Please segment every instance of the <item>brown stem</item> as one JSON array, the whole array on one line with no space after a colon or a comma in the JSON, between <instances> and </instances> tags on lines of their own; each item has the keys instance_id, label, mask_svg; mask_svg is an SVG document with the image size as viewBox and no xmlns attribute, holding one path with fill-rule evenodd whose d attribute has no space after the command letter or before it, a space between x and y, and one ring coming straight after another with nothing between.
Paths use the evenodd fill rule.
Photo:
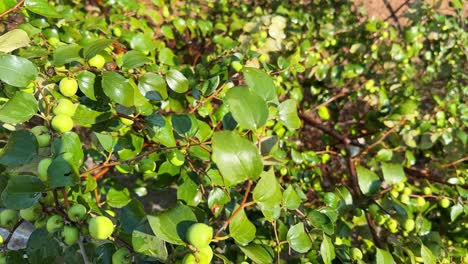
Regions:
<instances>
[{"instance_id":1,"label":"brown stem","mask_svg":"<svg viewBox=\"0 0 468 264\"><path fill-rule=\"evenodd\" d=\"M188 112L192 114L198 109L198 108L205 104L205 103L213 98L218 95L221 90L227 85L227 82L226 82L218 88L210 95L201 101L193 108Z\"/></svg>"},{"instance_id":2,"label":"brown stem","mask_svg":"<svg viewBox=\"0 0 468 264\"><path fill-rule=\"evenodd\" d=\"M403 2L400 6L395 9L394 8L394 13L397 14L402 8L408 4L411 0L405 0L407 1ZM388 17L383 20L386 21L390 19L391 17L392 19L392 15L389 15Z\"/></svg>"},{"instance_id":3,"label":"brown stem","mask_svg":"<svg viewBox=\"0 0 468 264\"><path fill-rule=\"evenodd\" d=\"M373 240L377 247L381 248L385 248L384 247L383 243L377 234L375 223L370 213L366 211L366 218Z\"/></svg>"},{"instance_id":4,"label":"brown stem","mask_svg":"<svg viewBox=\"0 0 468 264\"><path fill-rule=\"evenodd\" d=\"M64 201L65 207L68 209L70 207L70 203L69 202L67 193L65 187L61 188L61 189Z\"/></svg>"},{"instance_id":5,"label":"brown stem","mask_svg":"<svg viewBox=\"0 0 468 264\"><path fill-rule=\"evenodd\" d=\"M23 4L25 0L20 0L16 5L1 13L0 16L1 17L5 16L10 13L17 9Z\"/></svg>"},{"instance_id":6,"label":"brown stem","mask_svg":"<svg viewBox=\"0 0 468 264\"><path fill-rule=\"evenodd\" d=\"M238 213L246 207L246 203L253 183L250 179L248 182L248 183L244 196L244 197L240 205L231 215L225 222L222 227L218 230L215 236L219 236L223 230L224 231L227 228L229 224L234 218Z\"/></svg>"},{"instance_id":7,"label":"brown stem","mask_svg":"<svg viewBox=\"0 0 468 264\"><path fill-rule=\"evenodd\" d=\"M13 236L13 235L16 230L24 221L23 219L20 219L13 227L4 242L3 247L7 249L7 247L9 243L9 242Z\"/></svg>"},{"instance_id":8,"label":"brown stem","mask_svg":"<svg viewBox=\"0 0 468 264\"><path fill-rule=\"evenodd\" d=\"M386 138L398 128L402 126L406 121L406 119L402 119L398 125L396 125L384 133L380 138L370 145L369 145L363 149L359 155L360 156L366 153L381 143Z\"/></svg>"},{"instance_id":9,"label":"brown stem","mask_svg":"<svg viewBox=\"0 0 468 264\"><path fill-rule=\"evenodd\" d=\"M281 249L281 245L278 234L277 229L276 221L273 221L272 224L274 232L277 245L277 263L280 264L281 256L280 257Z\"/></svg>"},{"instance_id":10,"label":"brown stem","mask_svg":"<svg viewBox=\"0 0 468 264\"><path fill-rule=\"evenodd\" d=\"M109 167L105 167L107 168L102 168L104 169L94 175L93 178L96 180L100 179L103 175L104 175L110 170Z\"/></svg>"},{"instance_id":11,"label":"brown stem","mask_svg":"<svg viewBox=\"0 0 468 264\"><path fill-rule=\"evenodd\" d=\"M465 158L462 158L458 160L452 162L441 166L443 168L445 168L457 165L457 164L462 163L468 160L468 157L463 157Z\"/></svg>"},{"instance_id":12,"label":"brown stem","mask_svg":"<svg viewBox=\"0 0 468 264\"><path fill-rule=\"evenodd\" d=\"M386 7L390 13L391 18L393 19L396 24L398 29L401 34L402 32L402 30L401 25L399 21L398 17L395 12L393 8L388 0L383 0L384 3Z\"/></svg>"}]
</instances>

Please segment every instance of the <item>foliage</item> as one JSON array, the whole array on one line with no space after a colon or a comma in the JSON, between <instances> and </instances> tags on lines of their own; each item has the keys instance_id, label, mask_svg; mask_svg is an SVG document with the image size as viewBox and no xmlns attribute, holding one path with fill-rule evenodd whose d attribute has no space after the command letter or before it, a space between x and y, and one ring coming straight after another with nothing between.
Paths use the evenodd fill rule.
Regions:
<instances>
[{"instance_id":1,"label":"foliage","mask_svg":"<svg viewBox=\"0 0 468 264\"><path fill-rule=\"evenodd\" d=\"M131 261L135 263L177 262L188 259L220 263L333 263L434 263L467 262L467 170L466 43L465 21L461 1L451 1L456 15L443 15L420 0L411 5L402 28L368 17L351 2L299 1L142 1L128 0L98 1L61 1L27 0L22 3L8 0L0 3L0 13L17 6L0 19L0 177L1 207L8 209L0 223L14 232L22 222L12 210L25 210L36 227L24 249L3 251L7 263L105 263ZM194 223L205 223L215 231L210 244L201 251L190 243L186 233ZM96 226L96 217L111 219L115 228ZM91 236L87 222L92 221L93 233L103 228L113 235ZM64 219L48 231L51 217ZM164 194L173 189L178 201ZM4 250L12 237L4 238ZM65 77L69 83L59 85Z\"/></svg>"}]
</instances>

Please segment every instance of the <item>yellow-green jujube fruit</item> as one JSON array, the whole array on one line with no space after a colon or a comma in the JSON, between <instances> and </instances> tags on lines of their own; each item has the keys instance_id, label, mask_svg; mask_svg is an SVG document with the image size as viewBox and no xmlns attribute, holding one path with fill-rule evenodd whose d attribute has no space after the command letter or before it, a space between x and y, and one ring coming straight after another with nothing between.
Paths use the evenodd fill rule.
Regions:
<instances>
[{"instance_id":1,"label":"yellow-green jujube fruit","mask_svg":"<svg viewBox=\"0 0 468 264\"><path fill-rule=\"evenodd\" d=\"M32 128L31 131L35 136L38 143L39 147L44 147L49 146L51 141L51 137L49 133L49 129L47 127L43 126L36 126Z\"/></svg>"},{"instance_id":2,"label":"yellow-green jujube fruit","mask_svg":"<svg viewBox=\"0 0 468 264\"><path fill-rule=\"evenodd\" d=\"M414 230L415 226L415 221L412 219L406 219L403 224L403 228L408 232L410 232Z\"/></svg>"},{"instance_id":3,"label":"yellow-green jujube fruit","mask_svg":"<svg viewBox=\"0 0 468 264\"><path fill-rule=\"evenodd\" d=\"M63 228L64 224L64 220L62 216L58 215L53 215L49 217L46 224L46 227L49 233L52 233L57 231Z\"/></svg>"},{"instance_id":4,"label":"yellow-green jujube fruit","mask_svg":"<svg viewBox=\"0 0 468 264\"><path fill-rule=\"evenodd\" d=\"M327 107L323 105L318 108L318 112L317 110L318 115L322 120L327 121L330 119L330 113Z\"/></svg>"},{"instance_id":5,"label":"yellow-green jujube fruit","mask_svg":"<svg viewBox=\"0 0 468 264\"><path fill-rule=\"evenodd\" d=\"M183 264L210 264L213 257L213 252L210 246L206 246L198 249L197 252L190 253L186 255L182 261Z\"/></svg>"},{"instance_id":6,"label":"yellow-green jujube fruit","mask_svg":"<svg viewBox=\"0 0 468 264\"><path fill-rule=\"evenodd\" d=\"M27 220L25 221L33 222L40 218L42 215L42 207L40 203L37 203L31 207L25 209L21 209L20 211L20 215L22 219Z\"/></svg>"},{"instance_id":7,"label":"yellow-green jujube fruit","mask_svg":"<svg viewBox=\"0 0 468 264\"><path fill-rule=\"evenodd\" d=\"M59 84L59 89L63 96L70 97L74 95L75 95L78 90L78 85L77 81L73 78L66 77L62 79Z\"/></svg>"},{"instance_id":8,"label":"yellow-green jujube fruit","mask_svg":"<svg viewBox=\"0 0 468 264\"><path fill-rule=\"evenodd\" d=\"M94 238L98 240L104 240L109 238L112 234L114 230L114 226L112 222L108 217L102 216L98 216L91 218L88 225L90 235Z\"/></svg>"},{"instance_id":9,"label":"yellow-green jujube fruit","mask_svg":"<svg viewBox=\"0 0 468 264\"><path fill-rule=\"evenodd\" d=\"M71 221L77 222L83 220L87 213L87 210L85 206L81 204L74 204L74 205L70 207L67 213L68 216Z\"/></svg>"},{"instance_id":10,"label":"yellow-green jujube fruit","mask_svg":"<svg viewBox=\"0 0 468 264\"><path fill-rule=\"evenodd\" d=\"M132 263L131 255L130 251L126 248L123 247L123 248L118 249L112 256L112 264L128 264Z\"/></svg>"},{"instance_id":11,"label":"yellow-green jujube fruit","mask_svg":"<svg viewBox=\"0 0 468 264\"><path fill-rule=\"evenodd\" d=\"M18 216L18 212L14 210L10 209L6 209L1 212L0 213L0 225L3 227L7 228L11 228L17 223L19 219Z\"/></svg>"},{"instance_id":12,"label":"yellow-green jujube fruit","mask_svg":"<svg viewBox=\"0 0 468 264\"><path fill-rule=\"evenodd\" d=\"M71 117L66 115L56 115L52 120L51 124L53 129L57 131L62 133L70 131L73 127L74 125L73 121Z\"/></svg>"},{"instance_id":13,"label":"yellow-green jujube fruit","mask_svg":"<svg viewBox=\"0 0 468 264\"><path fill-rule=\"evenodd\" d=\"M53 108L53 113L56 115L66 115L72 117L75 113L75 106L72 101L64 98L59 100L58 101L57 105Z\"/></svg>"},{"instance_id":14,"label":"yellow-green jujube fruit","mask_svg":"<svg viewBox=\"0 0 468 264\"><path fill-rule=\"evenodd\" d=\"M445 197L440 200L439 201L439 205L443 208L448 208L450 205L450 200L447 198Z\"/></svg>"},{"instance_id":15,"label":"yellow-green jujube fruit","mask_svg":"<svg viewBox=\"0 0 468 264\"><path fill-rule=\"evenodd\" d=\"M44 182L47 182L48 178L48 169L53 160L50 158L43 158L38 164L37 170L39 179Z\"/></svg>"},{"instance_id":16,"label":"yellow-green jujube fruit","mask_svg":"<svg viewBox=\"0 0 468 264\"><path fill-rule=\"evenodd\" d=\"M102 69L104 66L106 62L104 57L101 55L98 54L88 60L88 64L93 67L96 67L98 69Z\"/></svg>"},{"instance_id":17,"label":"yellow-green jujube fruit","mask_svg":"<svg viewBox=\"0 0 468 264\"><path fill-rule=\"evenodd\" d=\"M64 240L65 244L69 245L70 246L74 244L78 241L80 235L79 234L79 230L77 227L73 226L66 225L62 233Z\"/></svg>"},{"instance_id":18,"label":"yellow-green jujube fruit","mask_svg":"<svg viewBox=\"0 0 468 264\"><path fill-rule=\"evenodd\" d=\"M213 235L213 228L203 223L196 223L192 225L191 225L187 231L186 236L187 242L199 249L207 246L211 242Z\"/></svg>"}]
</instances>

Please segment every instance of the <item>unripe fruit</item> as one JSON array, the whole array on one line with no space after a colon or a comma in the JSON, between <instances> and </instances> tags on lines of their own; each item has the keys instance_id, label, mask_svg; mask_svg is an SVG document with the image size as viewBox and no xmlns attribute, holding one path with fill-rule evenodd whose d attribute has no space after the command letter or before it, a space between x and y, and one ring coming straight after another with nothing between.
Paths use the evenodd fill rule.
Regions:
<instances>
[{"instance_id":1,"label":"unripe fruit","mask_svg":"<svg viewBox=\"0 0 468 264\"><path fill-rule=\"evenodd\" d=\"M67 99L61 99L57 102L59 103L54 107L53 112L56 115L62 115L73 116L75 112L75 106L72 101L71 101Z\"/></svg>"},{"instance_id":2,"label":"unripe fruit","mask_svg":"<svg viewBox=\"0 0 468 264\"><path fill-rule=\"evenodd\" d=\"M44 182L47 182L48 178L48 174L47 172L49 167L53 160L50 158L44 158L46 159L42 159L38 164L37 170L39 179Z\"/></svg>"},{"instance_id":3,"label":"unripe fruit","mask_svg":"<svg viewBox=\"0 0 468 264\"><path fill-rule=\"evenodd\" d=\"M47 221L46 227L49 233L52 233L59 230L63 228L64 224L64 220L63 220L62 216L58 215L53 215L49 217Z\"/></svg>"},{"instance_id":4,"label":"unripe fruit","mask_svg":"<svg viewBox=\"0 0 468 264\"><path fill-rule=\"evenodd\" d=\"M62 79L59 84L59 89L62 94L63 95L69 97L75 95L78 89L78 84L76 80L72 78L66 77Z\"/></svg>"},{"instance_id":5,"label":"unripe fruit","mask_svg":"<svg viewBox=\"0 0 468 264\"><path fill-rule=\"evenodd\" d=\"M423 199L425 198L420 196L416 198L416 203L419 207L423 207L426 203L425 199Z\"/></svg>"},{"instance_id":6,"label":"unripe fruit","mask_svg":"<svg viewBox=\"0 0 468 264\"><path fill-rule=\"evenodd\" d=\"M3 236L0 235L0 245L2 245L4 241Z\"/></svg>"},{"instance_id":7,"label":"unripe fruit","mask_svg":"<svg viewBox=\"0 0 468 264\"><path fill-rule=\"evenodd\" d=\"M70 246L74 244L78 241L79 237L79 231L77 227L73 226L67 226L69 225L65 226L63 231L62 234L63 235L65 244L69 245Z\"/></svg>"},{"instance_id":8,"label":"unripe fruit","mask_svg":"<svg viewBox=\"0 0 468 264\"><path fill-rule=\"evenodd\" d=\"M51 126L57 131L62 133L70 131L73 127L73 121L70 116L64 115L56 115L52 120Z\"/></svg>"},{"instance_id":9,"label":"unripe fruit","mask_svg":"<svg viewBox=\"0 0 468 264\"><path fill-rule=\"evenodd\" d=\"M424 187L423 190L423 194L427 195L431 195L432 193L432 191L430 187Z\"/></svg>"},{"instance_id":10,"label":"unripe fruit","mask_svg":"<svg viewBox=\"0 0 468 264\"><path fill-rule=\"evenodd\" d=\"M330 113L328 109L325 105L323 105L319 107L317 112L319 117L323 120L326 121L330 119Z\"/></svg>"},{"instance_id":11,"label":"unripe fruit","mask_svg":"<svg viewBox=\"0 0 468 264\"><path fill-rule=\"evenodd\" d=\"M67 214L70 220L76 222L80 221L86 216L87 212L87 210L85 206L81 204L74 204L74 205L70 207Z\"/></svg>"},{"instance_id":12,"label":"unripe fruit","mask_svg":"<svg viewBox=\"0 0 468 264\"><path fill-rule=\"evenodd\" d=\"M18 215L17 211L10 209L6 209L1 212L0 213L0 225L3 227L8 228L8 229L13 227L18 221Z\"/></svg>"},{"instance_id":13,"label":"unripe fruit","mask_svg":"<svg viewBox=\"0 0 468 264\"><path fill-rule=\"evenodd\" d=\"M399 192L403 190L404 190L405 186L404 188L405 184L403 182L399 182L394 185L394 189Z\"/></svg>"},{"instance_id":14,"label":"unripe fruit","mask_svg":"<svg viewBox=\"0 0 468 264\"><path fill-rule=\"evenodd\" d=\"M213 235L213 228L203 223L195 223L189 227L186 234L187 242L199 249L207 246L211 242Z\"/></svg>"},{"instance_id":15,"label":"unripe fruit","mask_svg":"<svg viewBox=\"0 0 468 264\"><path fill-rule=\"evenodd\" d=\"M45 147L50 145L51 137L47 128L48 127L42 126L37 126L33 128L32 127L31 131L35 136L37 140L39 147Z\"/></svg>"},{"instance_id":16,"label":"unripe fruit","mask_svg":"<svg viewBox=\"0 0 468 264\"><path fill-rule=\"evenodd\" d=\"M98 54L88 60L88 64L93 67L96 67L98 69L102 69L104 66L106 62L104 57L101 55Z\"/></svg>"},{"instance_id":17,"label":"unripe fruit","mask_svg":"<svg viewBox=\"0 0 468 264\"><path fill-rule=\"evenodd\" d=\"M171 152L169 155L169 159L170 163L174 165L174 166L178 166L178 167L183 165L185 161L185 157L184 156L181 152L176 150L176 151Z\"/></svg>"},{"instance_id":18,"label":"unripe fruit","mask_svg":"<svg viewBox=\"0 0 468 264\"><path fill-rule=\"evenodd\" d=\"M198 251L193 253L187 254L182 261L183 264L210 264L213 257L213 252L211 248L212 247L206 246L205 247L198 249Z\"/></svg>"},{"instance_id":19,"label":"unripe fruit","mask_svg":"<svg viewBox=\"0 0 468 264\"><path fill-rule=\"evenodd\" d=\"M20 216L25 220L31 222L33 222L40 218L42 214L42 207L40 203L36 203L36 204L29 208L24 209L20 210Z\"/></svg>"},{"instance_id":20,"label":"unripe fruit","mask_svg":"<svg viewBox=\"0 0 468 264\"><path fill-rule=\"evenodd\" d=\"M128 249L123 247L123 248L118 249L112 256L112 264L128 264L132 263L131 256L131 255Z\"/></svg>"},{"instance_id":21,"label":"unripe fruit","mask_svg":"<svg viewBox=\"0 0 468 264\"><path fill-rule=\"evenodd\" d=\"M409 187L405 187L403 190L403 194L405 195L409 195L413 192L412 191Z\"/></svg>"},{"instance_id":22,"label":"unripe fruit","mask_svg":"<svg viewBox=\"0 0 468 264\"><path fill-rule=\"evenodd\" d=\"M237 72L239 72L243 69L243 65L238 61L234 61L230 63L232 64L231 65L233 69Z\"/></svg>"},{"instance_id":23,"label":"unripe fruit","mask_svg":"<svg viewBox=\"0 0 468 264\"><path fill-rule=\"evenodd\" d=\"M112 221L108 218L104 216L98 216L91 218L91 219L88 226L90 235L94 238L98 240L104 240L110 237L114 231L114 227Z\"/></svg>"},{"instance_id":24,"label":"unripe fruit","mask_svg":"<svg viewBox=\"0 0 468 264\"><path fill-rule=\"evenodd\" d=\"M391 218L387 221L387 226L390 231L390 232L395 233L399 230L397 230L398 224L398 223L395 219Z\"/></svg>"},{"instance_id":25,"label":"unripe fruit","mask_svg":"<svg viewBox=\"0 0 468 264\"><path fill-rule=\"evenodd\" d=\"M38 229L45 227L47 222L47 218L46 217L42 217L38 219L34 222L34 225L37 230Z\"/></svg>"},{"instance_id":26,"label":"unripe fruit","mask_svg":"<svg viewBox=\"0 0 468 264\"><path fill-rule=\"evenodd\" d=\"M440 200L439 201L439 205L443 208L448 208L450 205L450 200L447 198L445 197Z\"/></svg>"},{"instance_id":27,"label":"unripe fruit","mask_svg":"<svg viewBox=\"0 0 468 264\"><path fill-rule=\"evenodd\" d=\"M401 202L405 204L408 204L410 200L410 197L409 196L405 194L401 194L400 199Z\"/></svg>"},{"instance_id":28,"label":"unripe fruit","mask_svg":"<svg viewBox=\"0 0 468 264\"><path fill-rule=\"evenodd\" d=\"M352 259L357 260L361 260L363 257L362 251L358 248L352 248L351 251L351 255Z\"/></svg>"},{"instance_id":29,"label":"unripe fruit","mask_svg":"<svg viewBox=\"0 0 468 264\"><path fill-rule=\"evenodd\" d=\"M412 219L406 219L403 224L403 228L408 232L410 232L414 230L415 226L415 221Z\"/></svg>"}]
</instances>

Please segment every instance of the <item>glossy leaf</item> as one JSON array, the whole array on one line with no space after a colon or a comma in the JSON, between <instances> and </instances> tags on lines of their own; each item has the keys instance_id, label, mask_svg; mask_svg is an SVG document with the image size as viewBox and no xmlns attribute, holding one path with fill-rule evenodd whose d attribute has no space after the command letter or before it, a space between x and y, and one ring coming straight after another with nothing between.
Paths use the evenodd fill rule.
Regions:
<instances>
[{"instance_id":1,"label":"glossy leaf","mask_svg":"<svg viewBox=\"0 0 468 264\"><path fill-rule=\"evenodd\" d=\"M244 209L241 209L235 216L229 225L229 233L236 242L241 245L245 245L252 241L255 237L256 233L256 228L254 224L248 219L245 213Z\"/></svg>"},{"instance_id":2,"label":"glossy leaf","mask_svg":"<svg viewBox=\"0 0 468 264\"><path fill-rule=\"evenodd\" d=\"M269 114L267 105L265 101L258 95L249 91L249 90L244 87L235 87L227 91L226 98L226 102L234 118L239 125L244 128L252 130L255 130L265 125Z\"/></svg>"},{"instance_id":3,"label":"glossy leaf","mask_svg":"<svg viewBox=\"0 0 468 264\"><path fill-rule=\"evenodd\" d=\"M253 197L254 201L256 201L265 217L269 221L273 221L277 219L280 215L280 206L282 199L282 193L281 188L278 181L272 169L267 172L263 172L256 186L253 191Z\"/></svg>"},{"instance_id":4,"label":"glossy leaf","mask_svg":"<svg viewBox=\"0 0 468 264\"><path fill-rule=\"evenodd\" d=\"M398 183L402 181L407 178L406 177L403 168L404 167L400 164L394 163L382 163L382 171L384 178L386 182L392 185Z\"/></svg>"},{"instance_id":5,"label":"glossy leaf","mask_svg":"<svg viewBox=\"0 0 468 264\"><path fill-rule=\"evenodd\" d=\"M132 245L134 250L139 253L149 256L153 257L159 260L164 261L167 259L168 255L167 249L164 241L160 239L156 236L151 235L135 230L132 234Z\"/></svg>"},{"instance_id":6,"label":"glossy leaf","mask_svg":"<svg viewBox=\"0 0 468 264\"><path fill-rule=\"evenodd\" d=\"M34 13L47 17L55 18L60 17L60 15L55 9L52 5L49 4L47 0L27 0L23 2L26 9Z\"/></svg>"},{"instance_id":7,"label":"glossy leaf","mask_svg":"<svg viewBox=\"0 0 468 264\"><path fill-rule=\"evenodd\" d=\"M380 187L380 178L373 172L361 166L357 166L356 168L358 179L359 186L364 195L370 195L376 192L377 192Z\"/></svg>"},{"instance_id":8,"label":"glossy leaf","mask_svg":"<svg viewBox=\"0 0 468 264\"><path fill-rule=\"evenodd\" d=\"M38 177L29 175L19 175L13 177L9 180L7 185L3 191L1 195L2 202L5 207L11 209L23 209L28 208L34 205L42 197L42 193L44 190L44 185Z\"/></svg>"},{"instance_id":9,"label":"glossy leaf","mask_svg":"<svg viewBox=\"0 0 468 264\"><path fill-rule=\"evenodd\" d=\"M111 100L124 106L129 107L134 105L134 90L127 79L121 75L117 73L113 72L107 72L103 74L102 81L102 87L104 92Z\"/></svg>"},{"instance_id":10,"label":"glossy leaf","mask_svg":"<svg viewBox=\"0 0 468 264\"><path fill-rule=\"evenodd\" d=\"M392 256L388 251L383 249L377 248L376 255L376 263L379 264L393 264L394 262L394 260Z\"/></svg>"},{"instance_id":11,"label":"glossy leaf","mask_svg":"<svg viewBox=\"0 0 468 264\"><path fill-rule=\"evenodd\" d=\"M31 94L23 92L16 92L14 96L0 108L0 121L5 123L16 124L24 122L29 120L38 110L38 106L35 97Z\"/></svg>"},{"instance_id":12,"label":"glossy leaf","mask_svg":"<svg viewBox=\"0 0 468 264\"><path fill-rule=\"evenodd\" d=\"M421 244L421 256L423 259L424 264L434 264L436 263L436 259L433 254L431 250L423 244Z\"/></svg>"},{"instance_id":13,"label":"glossy leaf","mask_svg":"<svg viewBox=\"0 0 468 264\"><path fill-rule=\"evenodd\" d=\"M279 118L282 123L287 127L290 129L298 129L301 125L301 121L298 116L297 111L296 105L296 101L292 99L287 99L289 100L284 101L278 106Z\"/></svg>"},{"instance_id":14,"label":"glossy leaf","mask_svg":"<svg viewBox=\"0 0 468 264\"><path fill-rule=\"evenodd\" d=\"M186 77L180 72L176 70L171 70L167 72L166 77L166 81L170 89L177 93L184 93L188 91L189 87L189 83Z\"/></svg>"},{"instance_id":15,"label":"glossy leaf","mask_svg":"<svg viewBox=\"0 0 468 264\"><path fill-rule=\"evenodd\" d=\"M304 228L304 224L302 223L298 223L298 224L291 226L287 234L287 240L292 249L300 253L304 253L308 252L311 248L312 246L312 242L309 236L306 232Z\"/></svg>"},{"instance_id":16,"label":"glossy leaf","mask_svg":"<svg viewBox=\"0 0 468 264\"><path fill-rule=\"evenodd\" d=\"M242 182L248 179L257 179L263 169L263 163L257 149L256 148L253 143L241 137L234 132L224 131L215 133L212 140L213 152L212 157L219 169L223 177L226 186L232 186Z\"/></svg>"},{"instance_id":17,"label":"glossy leaf","mask_svg":"<svg viewBox=\"0 0 468 264\"><path fill-rule=\"evenodd\" d=\"M0 153L0 164L5 166L9 166L13 167L29 163L36 157L38 150L38 144L35 136L31 132L24 130L20 130L11 133L10 137L7 143L3 148Z\"/></svg>"},{"instance_id":18,"label":"glossy leaf","mask_svg":"<svg viewBox=\"0 0 468 264\"><path fill-rule=\"evenodd\" d=\"M36 79L38 74L36 67L32 62L24 58L12 55L5 55L0 57L0 80L10 85L18 87L24 87L28 86L28 84Z\"/></svg>"},{"instance_id":19,"label":"glossy leaf","mask_svg":"<svg viewBox=\"0 0 468 264\"><path fill-rule=\"evenodd\" d=\"M150 100L155 100L159 101L167 99L168 95L167 92L166 83L163 78L159 75L154 73L146 73L140 77L139 81L138 86L140 93Z\"/></svg>"},{"instance_id":20,"label":"glossy leaf","mask_svg":"<svg viewBox=\"0 0 468 264\"><path fill-rule=\"evenodd\" d=\"M169 243L181 245L185 244L185 235L187 230L193 223L197 222L195 215L190 208L182 204L177 204L176 206L155 216L148 216L148 220L152 230L157 237Z\"/></svg>"},{"instance_id":21,"label":"glossy leaf","mask_svg":"<svg viewBox=\"0 0 468 264\"><path fill-rule=\"evenodd\" d=\"M244 254L249 258L256 263L261 264L269 264L273 263L274 255L273 250L269 247L265 245L250 243L252 244L250 244L246 246L241 246L239 247Z\"/></svg>"},{"instance_id":22,"label":"glossy leaf","mask_svg":"<svg viewBox=\"0 0 468 264\"><path fill-rule=\"evenodd\" d=\"M331 242L331 238L324 234L323 235L323 239L320 248L320 252L323 260L325 264L331 264L333 260L334 260L336 256L335 254L335 250L332 240Z\"/></svg>"},{"instance_id":23,"label":"glossy leaf","mask_svg":"<svg viewBox=\"0 0 468 264\"><path fill-rule=\"evenodd\" d=\"M29 37L25 31L21 29L13 29L0 36L0 52L8 53L20 48L29 46L30 41Z\"/></svg>"},{"instance_id":24,"label":"glossy leaf","mask_svg":"<svg viewBox=\"0 0 468 264\"><path fill-rule=\"evenodd\" d=\"M93 100L96 100L95 94L95 90L94 88L96 75L94 73L87 71L81 71L76 76L80 91L84 94L89 98Z\"/></svg>"},{"instance_id":25,"label":"glossy leaf","mask_svg":"<svg viewBox=\"0 0 468 264\"><path fill-rule=\"evenodd\" d=\"M276 89L272 78L267 74L261 70L249 67L245 67L243 71L244 76L247 84L250 90L255 93L261 97L266 101L273 101L276 97Z\"/></svg>"}]
</instances>

